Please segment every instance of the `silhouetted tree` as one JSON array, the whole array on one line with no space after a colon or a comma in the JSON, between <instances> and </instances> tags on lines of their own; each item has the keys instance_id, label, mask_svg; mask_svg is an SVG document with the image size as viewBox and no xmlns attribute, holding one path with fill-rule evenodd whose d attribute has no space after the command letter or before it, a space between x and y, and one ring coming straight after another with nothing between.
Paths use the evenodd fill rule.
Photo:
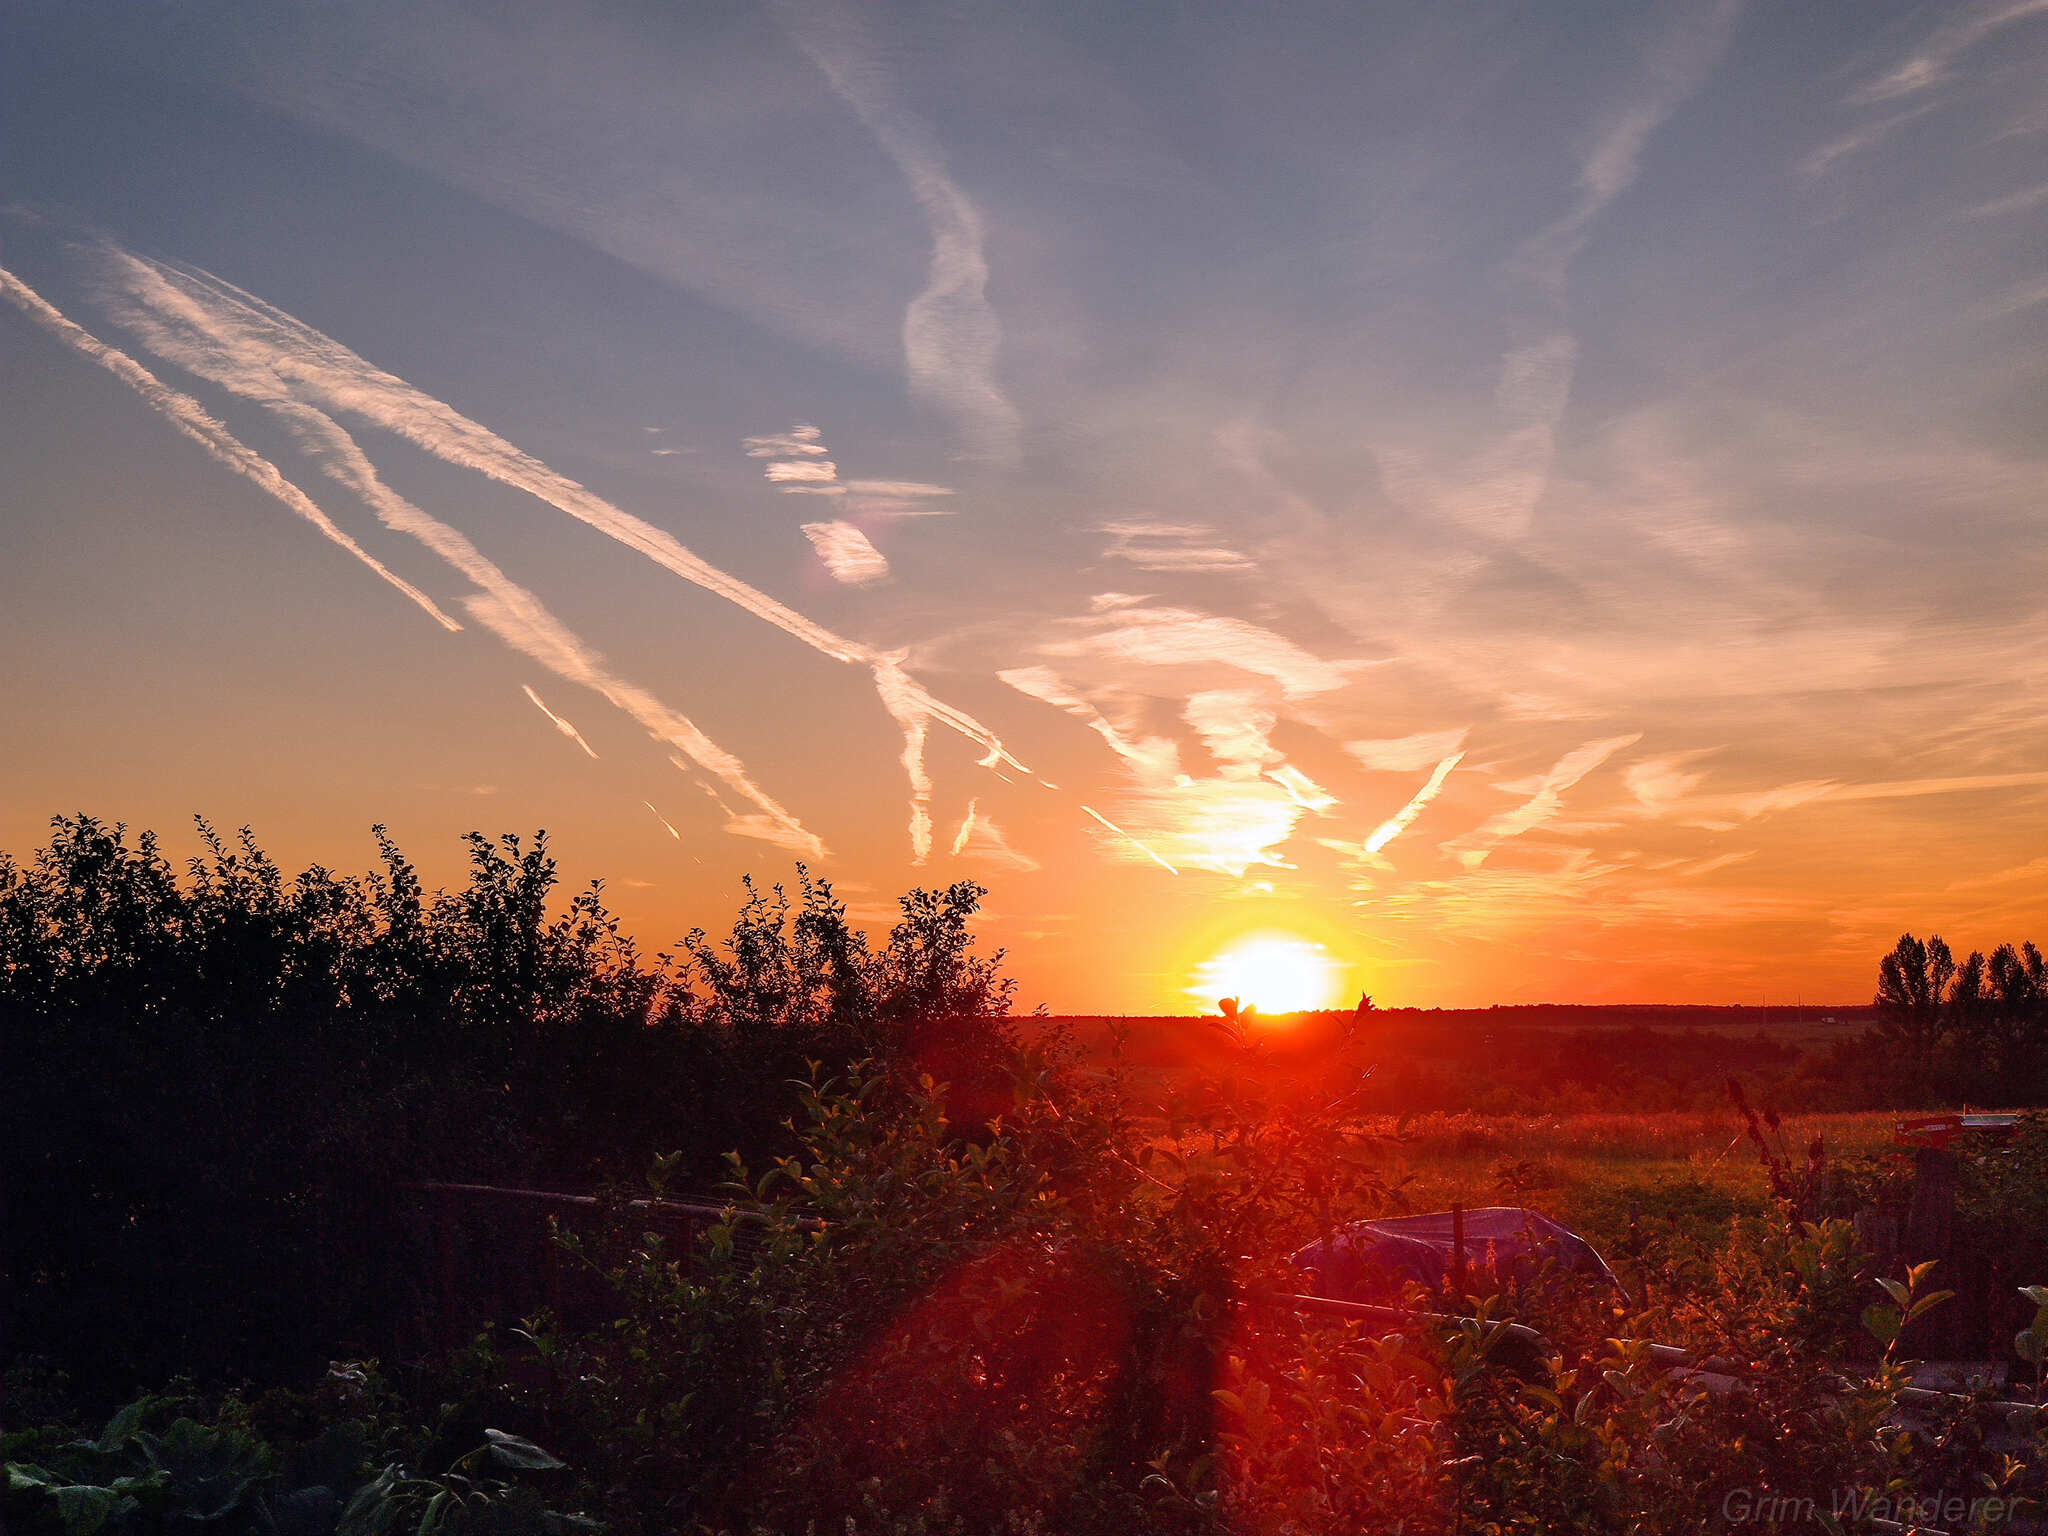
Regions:
<instances>
[{"instance_id":1,"label":"silhouetted tree","mask_svg":"<svg viewBox=\"0 0 2048 1536\"><path fill-rule=\"evenodd\" d=\"M350 879L316 866L288 879L245 829L232 842L201 821L202 850L180 878L153 837L83 816L56 819L50 843L24 866L0 854L0 1161L9 1181L1 1242L10 1351L50 1356L91 1395L110 1396L181 1373L290 1380L342 1349L395 1350L426 1263L409 1249L400 1184L425 1177L582 1185L638 1175L663 1154L709 1184L732 1149L759 1160L783 1148L794 1080L865 1059L981 1089L990 1115L1013 1042L1003 1022L1011 994L997 956L976 956L968 925L983 891L969 883L909 896L886 949L876 954L825 884L800 871L804 904L791 925L784 894L750 891L727 945L692 934L679 961L644 962L592 884L561 903L547 837L469 835L467 883L432 896L380 826L381 869Z\"/></svg>"}]
</instances>

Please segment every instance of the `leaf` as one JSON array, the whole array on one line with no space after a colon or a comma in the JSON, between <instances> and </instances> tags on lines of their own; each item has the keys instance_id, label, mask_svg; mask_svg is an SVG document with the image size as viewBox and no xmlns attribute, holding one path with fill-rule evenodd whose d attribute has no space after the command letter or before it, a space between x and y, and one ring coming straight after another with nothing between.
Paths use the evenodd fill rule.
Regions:
<instances>
[{"instance_id":1,"label":"leaf","mask_svg":"<svg viewBox=\"0 0 2048 1536\"><path fill-rule=\"evenodd\" d=\"M1889 1345L1896 1339L1901 1329L1900 1314L1896 1308L1885 1304L1874 1303L1864 1309L1860 1319L1865 1331L1881 1344Z\"/></svg>"},{"instance_id":2,"label":"leaf","mask_svg":"<svg viewBox=\"0 0 2048 1536\"><path fill-rule=\"evenodd\" d=\"M399 1510L395 1492L404 1475L404 1467L396 1463L385 1466L377 1477L357 1491L344 1510L336 1529L339 1536L380 1536L391 1527Z\"/></svg>"},{"instance_id":3,"label":"leaf","mask_svg":"<svg viewBox=\"0 0 2048 1536\"><path fill-rule=\"evenodd\" d=\"M549 1510L542 1513L543 1528L551 1536L596 1536L607 1529L604 1522L593 1517L578 1513L568 1513Z\"/></svg>"},{"instance_id":4,"label":"leaf","mask_svg":"<svg viewBox=\"0 0 2048 1536\"><path fill-rule=\"evenodd\" d=\"M2048 1286L2038 1285L2018 1287L2019 1294L2040 1308L2048 1308Z\"/></svg>"},{"instance_id":5,"label":"leaf","mask_svg":"<svg viewBox=\"0 0 2048 1536\"><path fill-rule=\"evenodd\" d=\"M2031 1329L2025 1329L2016 1334L2014 1344L2016 1352L2028 1363L2038 1366L2043 1363L2044 1354L2048 1354L2048 1346L2044 1346L2044 1341ZM14 1469L10 1466L10 1475Z\"/></svg>"},{"instance_id":6,"label":"leaf","mask_svg":"<svg viewBox=\"0 0 2048 1536\"><path fill-rule=\"evenodd\" d=\"M251 1486L269 1474L269 1457L261 1444L240 1430L203 1425L189 1418L179 1418L161 1438L144 1433L134 1437L166 1479L171 1514L202 1523L222 1519L238 1507Z\"/></svg>"},{"instance_id":7,"label":"leaf","mask_svg":"<svg viewBox=\"0 0 2048 1536\"><path fill-rule=\"evenodd\" d=\"M1910 1305L1910 1291L1908 1286L1898 1281L1883 1277L1877 1277L1876 1281L1886 1292L1902 1312Z\"/></svg>"},{"instance_id":8,"label":"leaf","mask_svg":"<svg viewBox=\"0 0 2048 1536\"><path fill-rule=\"evenodd\" d=\"M67 1536L92 1536L111 1520L134 1510L137 1506L135 1500L108 1487L72 1484L52 1489Z\"/></svg>"},{"instance_id":9,"label":"leaf","mask_svg":"<svg viewBox=\"0 0 2048 1536\"><path fill-rule=\"evenodd\" d=\"M137 1432L146 1413L155 1405L156 1399L145 1395L124 1406L111 1418L95 1447L101 1454L113 1454L124 1448Z\"/></svg>"},{"instance_id":10,"label":"leaf","mask_svg":"<svg viewBox=\"0 0 2048 1536\"><path fill-rule=\"evenodd\" d=\"M532 1442L493 1428L486 1428L485 1433L493 1459L503 1465L522 1470L542 1471L563 1469L567 1464Z\"/></svg>"},{"instance_id":11,"label":"leaf","mask_svg":"<svg viewBox=\"0 0 2048 1536\"><path fill-rule=\"evenodd\" d=\"M1909 1323L1928 1311L1938 1306L1956 1294L1953 1290L1942 1290L1927 1294L1916 1301L1905 1317L1905 1322Z\"/></svg>"}]
</instances>

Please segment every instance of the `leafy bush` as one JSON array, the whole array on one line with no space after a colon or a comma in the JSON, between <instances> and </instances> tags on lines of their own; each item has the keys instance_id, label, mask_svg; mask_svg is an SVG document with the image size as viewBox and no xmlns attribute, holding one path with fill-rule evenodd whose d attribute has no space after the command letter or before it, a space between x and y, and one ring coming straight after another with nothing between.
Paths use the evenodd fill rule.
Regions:
<instances>
[{"instance_id":1,"label":"leafy bush","mask_svg":"<svg viewBox=\"0 0 2048 1536\"><path fill-rule=\"evenodd\" d=\"M518 1476L562 1471L564 1464L529 1440L488 1428L483 1443L436 1477L416 1475L397 1459L377 1465L376 1425L346 1418L328 1424L316 1437L283 1455L244 1426L180 1415L159 1433L144 1426L164 1419L172 1404L145 1396L119 1410L97 1437L61 1440L53 1433L25 1436L9 1450L37 1454L37 1462L8 1458L6 1514L14 1529L77 1536L136 1536L167 1531L208 1532L223 1536L383 1536L395 1532L525 1536L575 1536L602 1531L600 1521L554 1509L547 1495Z\"/></svg>"}]
</instances>

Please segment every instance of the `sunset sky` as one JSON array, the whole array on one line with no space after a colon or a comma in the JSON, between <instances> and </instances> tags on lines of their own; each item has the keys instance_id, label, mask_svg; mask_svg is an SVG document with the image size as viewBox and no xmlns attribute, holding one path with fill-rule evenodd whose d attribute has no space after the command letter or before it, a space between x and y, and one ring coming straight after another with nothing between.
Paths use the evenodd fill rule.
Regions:
<instances>
[{"instance_id":1,"label":"sunset sky","mask_svg":"<svg viewBox=\"0 0 2048 1536\"><path fill-rule=\"evenodd\" d=\"M1350 1002L1859 1000L1903 928L1982 948L2048 930L2048 0L1936 5L767 5L17 0L0 18L0 850L29 855L60 811L153 827L189 853L192 814L253 829L281 864L368 868L382 821L435 883L459 879L464 830L550 830L571 883L604 875L611 904L650 950L730 920L743 874L788 881L802 860L876 921L906 887L978 879L1026 1003L1067 1011L1186 1011L1214 1002L1218 954L1258 938Z\"/></svg>"}]
</instances>

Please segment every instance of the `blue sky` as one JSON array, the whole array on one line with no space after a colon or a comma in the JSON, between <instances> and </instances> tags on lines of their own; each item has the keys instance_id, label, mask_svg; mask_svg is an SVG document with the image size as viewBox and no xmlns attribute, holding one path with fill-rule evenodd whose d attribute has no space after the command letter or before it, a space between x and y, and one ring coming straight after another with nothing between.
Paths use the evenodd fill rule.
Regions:
<instances>
[{"instance_id":1,"label":"blue sky","mask_svg":"<svg viewBox=\"0 0 2048 1536\"><path fill-rule=\"evenodd\" d=\"M1220 945L1268 929L1326 955L1338 985L1414 1002L1857 994L1900 929L1938 927L1963 946L2039 934L2048 814L2043 518L2048 467L2048 5L1039 7L24 3L0 21L0 444L4 703L19 731L0 779L0 846L26 853L52 813L81 809L182 834L191 813L251 823L284 861L362 865L379 819L445 879L463 829L547 827L652 946L729 912L737 878L812 863L873 917L906 885L978 877L1031 996L1065 1009L1168 1006Z\"/></svg>"}]
</instances>

